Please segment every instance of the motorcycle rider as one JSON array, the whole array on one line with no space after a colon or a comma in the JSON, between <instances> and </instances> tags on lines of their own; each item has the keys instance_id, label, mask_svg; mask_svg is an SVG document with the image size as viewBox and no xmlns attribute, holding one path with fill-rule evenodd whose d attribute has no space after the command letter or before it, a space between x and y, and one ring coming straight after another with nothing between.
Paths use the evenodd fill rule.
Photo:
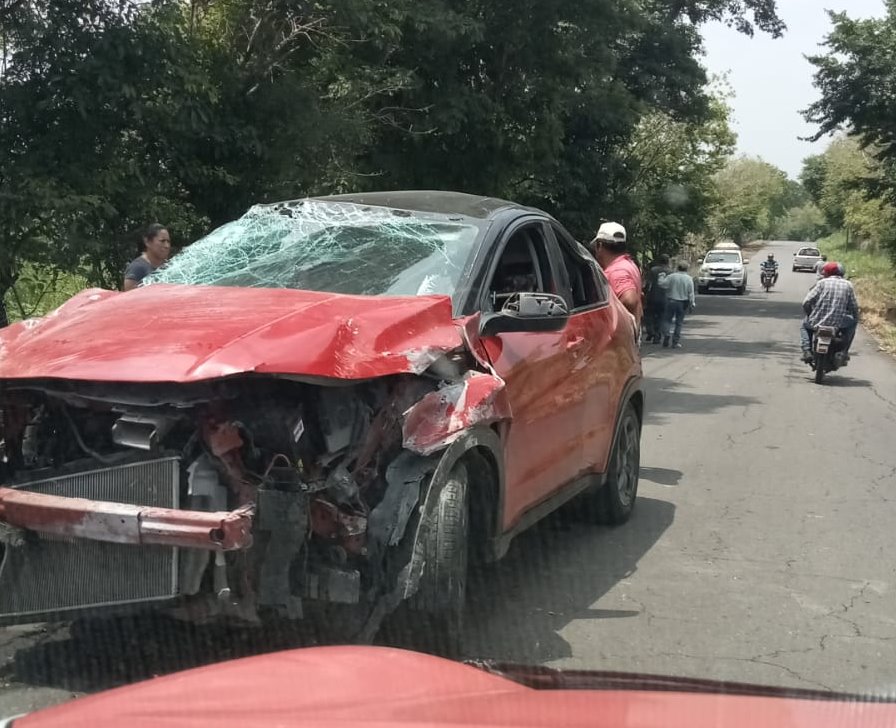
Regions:
<instances>
[{"instance_id":1,"label":"motorcycle rider","mask_svg":"<svg viewBox=\"0 0 896 728\"><path fill-rule=\"evenodd\" d=\"M814 269L816 276L816 281L821 280L822 276L823 278L822 270L827 261L827 255L822 255L820 260L815 264Z\"/></svg>"},{"instance_id":2,"label":"motorcycle rider","mask_svg":"<svg viewBox=\"0 0 896 728\"><path fill-rule=\"evenodd\" d=\"M761 263L761 272L769 272L773 273L773 284L778 282L778 262L776 261L773 253L769 253L766 260Z\"/></svg>"},{"instance_id":3,"label":"motorcycle rider","mask_svg":"<svg viewBox=\"0 0 896 728\"><path fill-rule=\"evenodd\" d=\"M803 361L812 362L811 341L815 328L819 326L831 326L841 331L844 339L844 359L848 361L848 353L856 331L859 315L858 304L852 284L842 278L843 268L839 263L831 261L825 264L822 270L823 277L809 292L802 303L806 316L801 326L801 344Z\"/></svg>"}]
</instances>

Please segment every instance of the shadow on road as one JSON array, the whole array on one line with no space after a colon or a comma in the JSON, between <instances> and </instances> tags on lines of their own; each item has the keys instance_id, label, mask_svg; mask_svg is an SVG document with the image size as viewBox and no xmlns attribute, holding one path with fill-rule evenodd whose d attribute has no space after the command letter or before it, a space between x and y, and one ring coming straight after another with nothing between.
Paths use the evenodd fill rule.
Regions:
<instances>
[{"instance_id":1,"label":"shadow on road","mask_svg":"<svg viewBox=\"0 0 896 728\"><path fill-rule=\"evenodd\" d=\"M823 386L828 386L834 388L873 388L873 383L867 380L857 379L852 379L844 374L836 373L826 376L824 381Z\"/></svg>"},{"instance_id":2,"label":"shadow on road","mask_svg":"<svg viewBox=\"0 0 896 728\"><path fill-rule=\"evenodd\" d=\"M143 616L111 620L97 625L88 633L72 636L65 630L59 630L60 638L42 641L16 652L10 674L4 675L9 680L34 685L41 685L80 692L94 692L210 663L289 648L317 644L318 640L312 633L300 634L294 629L239 630L207 627L197 627L165 619Z\"/></svg>"},{"instance_id":3,"label":"shadow on road","mask_svg":"<svg viewBox=\"0 0 896 728\"><path fill-rule=\"evenodd\" d=\"M683 476L681 471L672 469L657 467L648 467L642 466L640 469L640 480L647 481L661 485L672 486L679 485L680 481Z\"/></svg>"},{"instance_id":4,"label":"shadow on road","mask_svg":"<svg viewBox=\"0 0 896 728\"><path fill-rule=\"evenodd\" d=\"M745 297L733 296L729 294L713 295L702 295L697 298L697 307L695 315L711 315L724 317L734 315L742 315L754 318L771 318L795 321L797 329L802 316L802 310L799 301L778 299L761 292L757 294ZM746 306L749 310L741 310L739 306ZM689 325L686 319L685 326Z\"/></svg>"},{"instance_id":5,"label":"shadow on road","mask_svg":"<svg viewBox=\"0 0 896 728\"><path fill-rule=\"evenodd\" d=\"M571 619L610 619L637 616L638 610L596 609L592 605L619 581L635 572L639 559L646 554L673 521L674 505L652 498L639 498L632 520L622 528L607 528L585 523L572 503L516 539L504 561L474 570L470 579L465 650L469 656L502 658L534 663L570 655L571 649L558 633ZM307 626L240 630L217 627L196 627L161 618L146 616L111 620L72 632L62 628L49 630L45 638L16 652L11 666L4 670L3 678L12 682L59 688L79 692L94 692L210 663L289 648L337 642L334 638Z\"/></svg>"},{"instance_id":6,"label":"shadow on road","mask_svg":"<svg viewBox=\"0 0 896 728\"><path fill-rule=\"evenodd\" d=\"M740 408L762 403L758 398L730 393L710 394L692 391L677 381L656 377L652 377L645 381L647 400L649 404L645 419L646 424L664 424L673 419L669 415L682 414L710 414L726 408Z\"/></svg>"},{"instance_id":7,"label":"shadow on road","mask_svg":"<svg viewBox=\"0 0 896 728\"><path fill-rule=\"evenodd\" d=\"M593 605L616 584L634 574L640 559L650 550L673 521L675 505L662 500L640 497L630 523L618 528L597 527L572 517L567 508L516 539L504 560L473 575L469 588L465 652L469 657L490 658L533 664L571 656L572 648L559 633L572 620L626 619L640 614L638 609L601 609Z\"/></svg>"}]
</instances>

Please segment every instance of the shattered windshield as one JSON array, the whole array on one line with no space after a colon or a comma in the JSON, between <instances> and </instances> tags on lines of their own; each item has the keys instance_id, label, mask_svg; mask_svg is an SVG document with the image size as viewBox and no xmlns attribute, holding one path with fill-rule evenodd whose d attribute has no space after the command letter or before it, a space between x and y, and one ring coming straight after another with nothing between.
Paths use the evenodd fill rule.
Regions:
<instances>
[{"instance_id":1,"label":"shattered windshield","mask_svg":"<svg viewBox=\"0 0 896 728\"><path fill-rule=\"evenodd\" d=\"M706 256L705 261L707 263L740 263L740 258L738 253L727 253L723 252L721 253L711 253Z\"/></svg>"},{"instance_id":2,"label":"shattered windshield","mask_svg":"<svg viewBox=\"0 0 896 728\"><path fill-rule=\"evenodd\" d=\"M298 289L357 295L453 295L479 238L480 229L475 225L441 216L422 217L415 213L344 203L303 200L294 202L253 206L244 216L217 229L191 245L146 280L146 284L159 283Z\"/></svg>"}]
</instances>

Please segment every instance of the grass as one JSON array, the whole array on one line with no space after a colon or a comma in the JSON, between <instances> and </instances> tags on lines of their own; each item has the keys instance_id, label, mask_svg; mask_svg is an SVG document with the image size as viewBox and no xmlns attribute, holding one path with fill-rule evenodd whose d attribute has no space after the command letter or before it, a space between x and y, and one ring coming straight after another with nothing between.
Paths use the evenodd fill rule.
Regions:
<instances>
[{"instance_id":1,"label":"grass","mask_svg":"<svg viewBox=\"0 0 896 728\"><path fill-rule=\"evenodd\" d=\"M6 308L11 322L23 319L42 316L56 308L77 293L88 287L87 280L80 276L45 267L26 264L21 272L14 289L7 292L5 299Z\"/></svg>"},{"instance_id":2,"label":"grass","mask_svg":"<svg viewBox=\"0 0 896 728\"><path fill-rule=\"evenodd\" d=\"M875 337L881 349L896 355L896 324L887 320L887 310L896 308L896 268L887 254L851 246L847 248L844 234L838 233L819 241L819 247L827 256L828 260L841 262L846 268L848 277L854 285L861 309L862 323Z\"/></svg>"}]
</instances>

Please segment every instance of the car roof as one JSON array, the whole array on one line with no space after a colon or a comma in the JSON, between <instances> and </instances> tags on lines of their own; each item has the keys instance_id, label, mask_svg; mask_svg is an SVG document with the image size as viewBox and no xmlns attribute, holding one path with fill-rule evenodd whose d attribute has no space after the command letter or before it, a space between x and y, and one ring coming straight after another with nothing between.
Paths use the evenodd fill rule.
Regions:
<instances>
[{"instance_id":1,"label":"car roof","mask_svg":"<svg viewBox=\"0 0 896 728\"><path fill-rule=\"evenodd\" d=\"M457 215L484 220L492 217L498 212L510 209L524 211L544 213L534 208L527 207L499 198L447 191L426 190L357 193L325 196L313 198L322 201L336 201L427 213Z\"/></svg>"}]
</instances>

